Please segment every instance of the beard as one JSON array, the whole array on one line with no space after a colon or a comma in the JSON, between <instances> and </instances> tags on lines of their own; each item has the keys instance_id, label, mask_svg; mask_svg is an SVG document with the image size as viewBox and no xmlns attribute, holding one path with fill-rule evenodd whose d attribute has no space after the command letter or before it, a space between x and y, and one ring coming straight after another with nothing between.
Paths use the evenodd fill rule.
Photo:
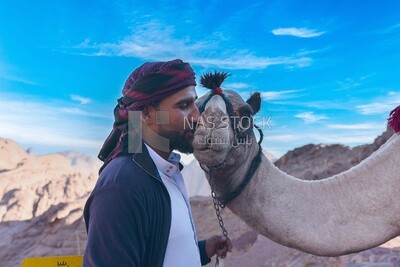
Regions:
<instances>
[{"instance_id":1,"label":"beard","mask_svg":"<svg viewBox=\"0 0 400 267\"><path fill-rule=\"evenodd\" d=\"M188 131L183 133L175 131L170 131L162 129L161 128L159 134L169 140L169 145L171 150L176 150L183 153L190 154L188 153L193 153L193 144L192 146L193 138L193 133L192 131Z\"/></svg>"}]
</instances>

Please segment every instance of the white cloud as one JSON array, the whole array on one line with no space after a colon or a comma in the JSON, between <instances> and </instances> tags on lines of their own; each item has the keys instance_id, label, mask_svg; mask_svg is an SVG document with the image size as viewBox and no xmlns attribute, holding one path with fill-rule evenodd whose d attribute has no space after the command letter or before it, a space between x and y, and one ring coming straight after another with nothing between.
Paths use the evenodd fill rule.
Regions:
<instances>
[{"instance_id":1,"label":"white cloud","mask_svg":"<svg viewBox=\"0 0 400 267\"><path fill-rule=\"evenodd\" d=\"M298 135L286 134L281 134L277 135L268 135L268 141L278 141L282 142L295 141L299 140L299 136Z\"/></svg>"},{"instance_id":2,"label":"white cloud","mask_svg":"<svg viewBox=\"0 0 400 267\"><path fill-rule=\"evenodd\" d=\"M223 87L227 89L233 90L242 89L250 88L251 86L249 84L243 83L226 83Z\"/></svg>"},{"instance_id":3,"label":"white cloud","mask_svg":"<svg viewBox=\"0 0 400 267\"><path fill-rule=\"evenodd\" d=\"M326 116L322 115L317 115L312 112L303 112L305 113L300 113L294 116L297 118L298 118L302 119L306 124L309 124L314 123L327 118Z\"/></svg>"},{"instance_id":4,"label":"white cloud","mask_svg":"<svg viewBox=\"0 0 400 267\"><path fill-rule=\"evenodd\" d=\"M178 57L183 58L187 58L199 51L203 51L207 49L215 49L218 47L212 42L207 42L203 40L199 41L192 41L189 37L179 38L174 38L174 28L170 26L166 26L157 21L151 21L147 23L141 24L133 29L133 34L126 37L121 40L114 43L97 43L93 42L89 39L85 39L82 43L72 48L84 51L86 51L80 54L96 56L109 56L132 57L148 60L165 60Z\"/></svg>"},{"instance_id":5,"label":"white cloud","mask_svg":"<svg viewBox=\"0 0 400 267\"><path fill-rule=\"evenodd\" d=\"M79 51L79 54L91 56L109 56L132 57L138 58L144 60L168 60L172 58L181 58L193 64L205 67L217 67L227 69L263 69L275 65L282 65L288 67L296 67L303 68L311 65L312 61L311 57L300 56L262 57L256 56L246 50L234 49L236 50L223 50L219 44L219 40L208 39L196 40L192 40L187 36L180 38L174 37L175 33L174 28L170 26L166 26L157 21L152 21L146 24L142 24L133 30L134 34L126 37L121 40L114 43L94 43L90 39L86 39L80 44L71 48ZM209 38L213 38L212 34Z\"/></svg>"},{"instance_id":6,"label":"white cloud","mask_svg":"<svg viewBox=\"0 0 400 267\"><path fill-rule=\"evenodd\" d=\"M92 112L84 110L74 107L63 107L58 109L59 112L62 112L67 114L76 115L87 117L102 118L110 118L110 115L108 114L103 114L95 112Z\"/></svg>"},{"instance_id":7,"label":"white cloud","mask_svg":"<svg viewBox=\"0 0 400 267\"><path fill-rule=\"evenodd\" d=\"M366 115L383 114L389 114L390 111L397 107L400 103L400 93L398 90L397 92L394 91L390 92L385 96L376 98L373 102L356 106L356 108L360 114Z\"/></svg>"},{"instance_id":8,"label":"white cloud","mask_svg":"<svg viewBox=\"0 0 400 267\"><path fill-rule=\"evenodd\" d=\"M0 79L4 79L5 80L17 82L30 85L37 85L37 83L35 82L20 76L15 75L7 73L1 72L0 70Z\"/></svg>"},{"instance_id":9,"label":"white cloud","mask_svg":"<svg viewBox=\"0 0 400 267\"><path fill-rule=\"evenodd\" d=\"M19 74L20 71L16 70L18 69L14 67L9 64L5 63L5 62L0 60L0 80L3 79L5 80L17 82L30 85L36 85L36 83L26 78Z\"/></svg>"},{"instance_id":10,"label":"white cloud","mask_svg":"<svg viewBox=\"0 0 400 267\"><path fill-rule=\"evenodd\" d=\"M271 91L261 92L261 97L268 101L274 100L278 100L292 98L296 97L295 93L296 93L302 90L285 90L281 91Z\"/></svg>"},{"instance_id":11,"label":"white cloud","mask_svg":"<svg viewBox=\"0 0 400 267\"><path fill-rule=\"evenodd\" d=\"M83 105L86 104L90 103L91 101L91 99L89 98L77 95L70 95L71 99L74 101L76 101Z\"/></svg>"},{"instance_id":12,"label":"white cloud","mask_svg":"<svg viewBox=\"0 0 400 267\"><path fill-rule=\"evenodd\" d=\"M331 124L326 126L331 129L348 130L371 130L378 129L382 127L382 124L374 123L361 123L357 124Z\"/></svg>"},{"instance_id":13,"label":"white cloud","mask_svg":"<svg viewBox=\"0 0 400 267\"><path fill-rule=\"evenodd\" d=\"M389 112L393 107L394 106L388 103L379 103L375 102L373 103L366 104L364 105L359 105L355 107L358 109L358 112L364 115L379 114L385 113Z\"/></svg>"},{"instance_id":14,"label":"white cloud","mask_svg":"<svg viewBox=\"0 0 400 267\"><path fill-rule=\"evenodd\" d=\"M274 35L284 35L297 37L304 38L309 38L316 37L320 36L326 32L318 32L318 31L314 29L300 28L296 28L292 27L290 28L278 28L271 31Z\"/></svg>"},{"instance_id":15,"label":"white cloud","mask_svg":"<svg viewBox=\"0 0 400 267\"><path fill-rule=\"evenodd\" d=\"M263 57L257 57L250 54L238 53L228 57L214 58L203 58L199 57L188 59L189 62L206 67L216 67L228 69L264 69L271 66L276 65L282 65L301 68L306 67L311 65L312 59L308 57L277 57L273 58Z\"/></svg>"},{"instance_id":16,"label":"white cloud","mask_svg":"<svg viewBox=\"0 0 400 267\"><path fill-rule=\"evenodd\" d=\"M397 32L398 31L400 27L400 23L393 25L387 28L382 30L380 33L386 34L391 33Z\"/></svg>"},{"instance_id":17,"label":"white cloud","mask_svg":"<svg viewBox=\"0 0 400 267\"><path fill-rule=\"evenodd\" d=\"M44 147L50 147L67 150L72 149L96 152L102 145L103 139L108 133L110 129L104 125L100 125L106 121L102 120L91 121L88 117L101 117L100 114L75 110L75 112L70 112L74 108L68 107L68 103L63 103L39 100L28 96L8 95L0 94L0 136L12 139L27 146ZM25 99L21 102L19 99Z\"/></svg>"},{"instance_id":18,"label":"white cloud","mask_svg":"<svg viewBox=\"0 0 400 267\"><path fill-rule=\"evenodd\" d=\"M339 89L347 89L361 86L372 76L376 74L374 73L369 74L358 78L347 78L342 81L337 81L335 82L339 85Z\"/></svg>"},{"instance_id":19,"label":"white cloud","mask_svg":"<svg viewBox=\"0 0 400 267\"><path fill-rule=\"evenodd\" d=\"M362 82L349 78L348 78L343 81L337 81L335 82L339 85L340 89L347 89L351 88L358 87L363 84L360 83Z\"/></svg>"}]
</instances>

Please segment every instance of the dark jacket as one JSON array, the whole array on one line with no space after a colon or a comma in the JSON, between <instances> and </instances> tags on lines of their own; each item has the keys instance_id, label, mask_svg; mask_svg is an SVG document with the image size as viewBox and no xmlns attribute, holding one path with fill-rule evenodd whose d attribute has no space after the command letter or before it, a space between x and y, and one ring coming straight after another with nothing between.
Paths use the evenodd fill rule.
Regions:
<instances>
[{"instance_id":1,"label":"dark jacket","mask_svg":"<svg viewBox=\"0 0 400 267\"><path fill-rule=\"evenodd\" d=\"M160 177L156 167L144 146L143 153L119 157L111 161L102 171L95 187L86 203L84 210L84 217L88 234L88 240L82 266L119 266L154 267L163 265L169 234L171 219L171 204L169 194ZM202 265L207 264L210 260L207 256L205 249L205 241L198 241Z\"/></svg>"}]
</instances>

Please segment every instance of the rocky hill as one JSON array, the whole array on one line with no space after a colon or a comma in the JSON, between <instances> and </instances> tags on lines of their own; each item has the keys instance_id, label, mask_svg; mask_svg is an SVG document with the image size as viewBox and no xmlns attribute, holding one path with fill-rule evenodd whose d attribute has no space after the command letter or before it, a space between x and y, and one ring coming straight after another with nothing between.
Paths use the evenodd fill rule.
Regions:
<instances>
[{"instance_id":1,"label":"rocky hill","mask_svg":"<svg viewBox=\"0 0 400 267\"><path fill-rule=\"evenodd\" d=\"M100 163L95 159L75 152L38 156L30 154L13 141L0 138L0 233L2 237L0 244L0 266L20 266L21 260L26 257L53 255L72 255L83 254L86 243L86 234L82 216L83 206L97 178L97 173ZM223 217L230 236L234 244L234 251L225 261L225 266L391 266L390 263L400 262L400 241L395 239L379 247L355 254L330 258L314 256L281 246L259 235L228 210L223 210ZM279 168L297 177L312 179L320 179L342 171L356 164L376 150L392 134L387 132L378 138L373 144L352 148L335 145L308 145L289 152L275 163ZM204 238L220 232L210 197L192 197L191 202L199 237ZM191 162L186 168L186 177L198 184L187 184L189 190L203 192L208 189L200 188L206 186L195 178L203 173L196 169L196 163Z\"/></svg>"},{"instance_id":2,"label":"rocky hill","mask_svg":"<svg viewBox=\"0 0 400 267\"><path fill-rule=\"evenodd\" d=\"M86 199L97 178L97 173L100 163L93 158L72 152L39 156L35 156L25 152L21 147L11 140L0 138L0 231L2 238L0 242L0 266L20 266L21 260L26 257L49 255L64 255L82 253L85 245L86 235L82 218L82 210Z\"/></svg>"},{"instance_id":3,"label":"rocky hill","mask_svg":"<svg viewBox=\"0 0 400 267\"><path fill-rule=\"evenodd\" d=\"M316 180L328 177L346 170L359 163L370 155L389 139L393 132L388 130L376 138L372 144L366 144L352 148L338 144L329 145L319 144L318 145L310 144L295 149L287 153L274 163L276 166L285 172L299 178L310 180Z\"/></svg>"}]
</instances>

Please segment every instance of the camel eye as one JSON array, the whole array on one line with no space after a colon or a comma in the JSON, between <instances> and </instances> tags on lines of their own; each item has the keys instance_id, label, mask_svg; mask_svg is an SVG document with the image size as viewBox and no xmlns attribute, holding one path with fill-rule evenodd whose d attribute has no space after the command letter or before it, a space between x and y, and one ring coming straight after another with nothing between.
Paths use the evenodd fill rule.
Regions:
<instances>
[{"instance_id":1,"label":"camel eye","mask_svg":"<svg viewBox=\"0 0 400 267\"><path fill-rule=\"evenodd\" d=\"M250 117L246 116L243 116L240 120L240 124L242 129L248 129L251 125L251 121Z\"/></svg>"}]
</instances>

